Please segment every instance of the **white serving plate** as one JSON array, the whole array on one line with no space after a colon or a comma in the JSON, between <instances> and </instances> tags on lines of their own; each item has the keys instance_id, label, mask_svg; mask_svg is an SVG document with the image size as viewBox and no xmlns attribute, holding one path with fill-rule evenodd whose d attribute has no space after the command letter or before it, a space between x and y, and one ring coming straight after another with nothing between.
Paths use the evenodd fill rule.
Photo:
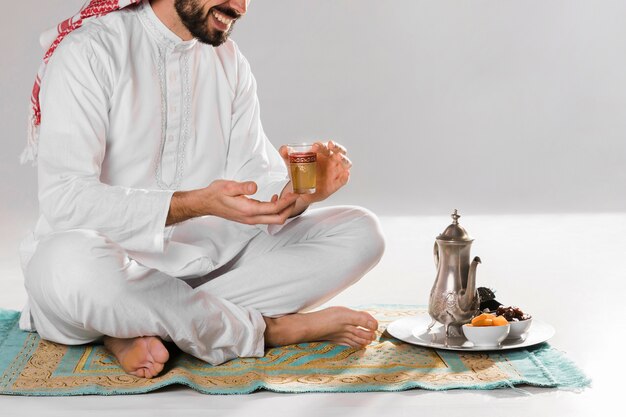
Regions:
<instances>
[{"instance_id":1,"label":"white serving plate","mask_svg":"<svg viewBox=\"0 0 626 417\"><path fill-rule=\"evenodd\" d=\"M387 328L388 333L394 337L405 342L415 345L445 350L466 351L485 351L515 349L530 346L544 342L551 338L555 334L555 330L552 326L533 317L533 324L524 338L514 339L506 339L498 346L476 347L461 334L460 336L451 336L448 340L448 345L445 344L445 334L443 325L437 324L428 333L427 328L431 321L431 317L425 312L412 317L407 317L396 320L389 324Z\"/></svg>"}]
</instances>

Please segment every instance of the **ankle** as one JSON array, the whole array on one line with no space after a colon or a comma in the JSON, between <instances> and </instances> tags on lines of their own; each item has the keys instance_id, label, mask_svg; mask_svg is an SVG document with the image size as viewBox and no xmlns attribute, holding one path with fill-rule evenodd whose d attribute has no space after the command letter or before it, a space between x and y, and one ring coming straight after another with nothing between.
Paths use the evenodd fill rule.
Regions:
<instances>
[{"instance_id":1,"label":"ankle","mask_svg":"<svg viewBox=\"0 0 626 417\"><path fill-rule=\"evenodd\" d=\"M295 343L298 343L304 339L306 334L305 323L298 323L297 317L298 313L275 318L263 317L266 324L266 328L264 334L266 346L270 347L283 346Z\"/></svg>"}]
</instances>

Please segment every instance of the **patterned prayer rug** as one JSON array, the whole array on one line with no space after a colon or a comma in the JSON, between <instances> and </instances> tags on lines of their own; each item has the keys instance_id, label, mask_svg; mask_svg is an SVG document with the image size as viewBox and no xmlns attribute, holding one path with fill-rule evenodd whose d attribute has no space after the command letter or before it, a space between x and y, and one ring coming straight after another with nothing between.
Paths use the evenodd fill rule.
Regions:
<instances>
[{"instance_id":1,"label":"patterned prayer rug","mask_svg":"<svg viewBox=\"0 0 626 417\"><path fill-rule=\"evenodd\" d=\"M492 389L525 384L543 387L586 387L590 381L564 354L545 343L532 348L495 352L456 352L419 347L396 340L384 331L387 325L398 318L415 315L424 309L414 306L377 306L359 308L368 311L380 321L379 338L365 349L357 350L328 343L307 343L266 350L264 358L240 358L215 367L181 352L171 352L171 357L163 372L155 379L144 379L125 374L113 356L100 345L66 346L41 340L36 333L21 332L18 327L19 312L0 310L0 394L44 396L60 396L94 394L104 395L146 393L172 384L183 384L205 394L245 394L261 389L287 393L321 392L401 391L416 388L432 390L463 389Z\"/></svg>"}]
</instances>

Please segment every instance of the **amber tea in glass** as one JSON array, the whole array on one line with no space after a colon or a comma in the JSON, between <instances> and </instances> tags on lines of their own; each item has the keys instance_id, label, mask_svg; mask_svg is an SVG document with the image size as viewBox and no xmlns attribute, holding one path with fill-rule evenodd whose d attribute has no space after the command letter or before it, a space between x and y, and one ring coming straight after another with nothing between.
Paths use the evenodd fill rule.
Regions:
<instances>
[{"instance_id":1,"label":"amber tea in glass","mask_svg":"<svg viewBox=\"0 0 626 417\"><path fill-rule=\"evenodd\" d=\"M304 144L291 144L287 145L289 160L289 166L290 176L294 192L300 194L308 194L315 193L316 189L316 154L312 149L313 144L302 143Z\"/></svg>"}]
</instances>

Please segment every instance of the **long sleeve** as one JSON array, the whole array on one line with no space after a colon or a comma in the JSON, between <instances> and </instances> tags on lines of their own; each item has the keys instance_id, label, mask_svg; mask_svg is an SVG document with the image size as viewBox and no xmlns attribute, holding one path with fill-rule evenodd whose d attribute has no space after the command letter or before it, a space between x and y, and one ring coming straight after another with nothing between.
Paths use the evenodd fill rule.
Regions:
<instances>
[{"instance_id":1,"label":"long sleeve","mask_svg":"<svg viewBox=\"0 0 626 417\"><path fill-rule=\"evenodd\" d=\"M101 179L102 165L107 145L106 141L109 124L109 104L114 81L105 63L95 58L94 50L87 37L83 37L81 41L66 39L51 58L42 84L41 99L42 111L38 163L39 197L41 212L54 231L74 229L89 229L102 233L127 250L147 252L159 252L163 250L163 239L166 219L173 191L139 189L103 183Z\"/></svg>"},{"instance_id":2,"label":"long sleeve","mask_svg":"<svg viewBox=\"0 0 626 417\"><path fill-rule=\"evenodd\" d=\"M260 118L260 109L257 93L256 83L246 59L237 50L238 58L238 80L236 94L233 106L233 123L231 129L226 170L227 177L239 181L245 181L254 180L258 186L258 191L252 198L268 202L274 193L279 195L289 180L285 164L275 147L270 143L263 130ZM262 230L267 231L267 225L261 225ZM276 232L276 227L271 229Z\"/></svg>"}]
</instances>

